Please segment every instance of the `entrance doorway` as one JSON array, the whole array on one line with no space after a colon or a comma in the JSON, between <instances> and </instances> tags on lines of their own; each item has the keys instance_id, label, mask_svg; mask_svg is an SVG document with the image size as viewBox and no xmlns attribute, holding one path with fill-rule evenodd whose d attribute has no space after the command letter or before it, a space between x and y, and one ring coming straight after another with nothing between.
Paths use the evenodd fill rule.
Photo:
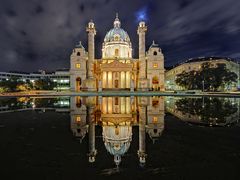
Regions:
<instances>
[{"instance_id":1,"label":"entrance doorway","mask_svg":"<svg viewBox=\"0 0 240 180\"><path fill-rule=\"evenodd\" d=\"M152 86L153 90L159 90L159 80L157 76L154 76L152 79Z\"/></svg>"},{"instance_id":2,"label":"entrance doorway","mask_svg":"<svg viewBox=\"0 0 240 180\"><path fill-rule=\"evenodd\" d=\"M76 91L80 91L81 87L81 78L79 77L77 78L76 79Z\"/></svg>"},{"instance_id":3,"label":"entrance doorway","mask_svg":"<svg viewBox=\"0 0 240 180\"><path fill-rule=\"evenodd\" d=\"M119 82L120 81L116 80L114 82L114 86L115 88L119 88L119 84L118 86Z\"/></svg>"}]
</instances>

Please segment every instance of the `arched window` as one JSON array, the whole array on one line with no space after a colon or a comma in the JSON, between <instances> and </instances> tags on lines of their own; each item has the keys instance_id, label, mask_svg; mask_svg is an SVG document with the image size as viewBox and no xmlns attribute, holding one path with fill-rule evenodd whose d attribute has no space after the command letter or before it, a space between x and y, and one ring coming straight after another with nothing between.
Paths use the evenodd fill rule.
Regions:
<instances>
[{"instance_id":1,"label":"arched window","mask_svg":"<svg viewBox=\"0 0 240 180\"><path fill-rule=\"evenodd\" d=\"M119 49L115 49L115 55L116 57L119 56Z\"/></svg>"},{"instance_id":2,"label":"arched window","mask_svg":"<svg viewBox=\"0 0 240 180\"><path fill-rule=\"evenodd\" d=\"M80 56L80 52L77 52L77 56Z\"/></svg>"},{"instance_id":3,"label":"arched window","mask_svg":"<svg viewBox=\"0 0 240 180\"><path fill-rule=\"evenodd\" d=\"M119 36L115 36L114 39L115 41L119 41L120 40Z\"/></svg>"},{"instance_id":4,"label":"arched window","mask_svg":"<svg viewBox=\"0 0 240 180\"><path fill-rule=\"evenodd\" d=\"M154 50L153 55L156 56L157 54L156 50L155 52Z\"/></svg>"},{"instance_id":5,"label":"arched window","mask_svg":"<svg viewBox=\"0 0 240 180\"><path fill-rule=\"evenodd\" d=\"M76 116L76 123L82 122L81 121L81 117L80 116Z\"/></svg>"}]
</instances>

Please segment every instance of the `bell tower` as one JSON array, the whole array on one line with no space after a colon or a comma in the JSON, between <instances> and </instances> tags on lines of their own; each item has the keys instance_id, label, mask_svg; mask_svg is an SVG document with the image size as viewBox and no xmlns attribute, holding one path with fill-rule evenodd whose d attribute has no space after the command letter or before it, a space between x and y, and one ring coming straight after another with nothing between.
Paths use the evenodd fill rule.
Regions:
<instances>
[{"instance_id":1,"label":"bell tower","mask_svg":"<svg viewBox=\"0 0 240 180\"><path fill-rule=\"evenodd\" d=\"M147 53L147 79L149 79L149 88L154 91L163 91L165 90L164 85L164 71L165 73L164 64L164 57L161 50L158 45L153 40L153 42L149 49Z\"/></svg>"},{"instance_id":2,"label":"bell tower","mask_svg":"<svg viewBox=\"0 0 240 180\"><path fill-rule=\"evenodd\" d=\"M87 70L86 72L87 62L87 54L84 47L82 46L81 41L80 41L78 45L74 48L70 57L70 85L71 91L78 91L82 90L82 82L87 79L86 78Z\"/></svg>"}]
</instances>

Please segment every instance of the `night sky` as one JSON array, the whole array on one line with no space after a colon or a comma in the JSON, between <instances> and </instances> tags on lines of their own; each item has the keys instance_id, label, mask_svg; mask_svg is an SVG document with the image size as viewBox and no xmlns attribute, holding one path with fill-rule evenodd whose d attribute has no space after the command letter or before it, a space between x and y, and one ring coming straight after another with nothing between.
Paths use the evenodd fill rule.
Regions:
<instances>
[{"instance_id":1,"label":"night sky","mask_svg":"<svg viewBox=\"0 0 240 180\"><path fill-rule=\"evenodd\" d=\"M136 30L139 20L144 19L147 23L148 27L146 48L148 49L153 39L159 44L165 56L165 66L169 66L183 61L190 57L209 56L222 56L236 58L240 57L240 0L0 0L0 71L8 71L13 70L30 72L42 69L49 71L61 68L69 68L69 58L74 46L81 40L87 50L87 35L85 31L85 27L90 19L94 21L97 29L96 44L96 58L101 58L101 47L104 37L108 30L113 27L114 18L117 11L122 24L122 28L128 32L134 49L133 53L136 58L138 57L138 38Z\"/></svg>"}]
</instances>

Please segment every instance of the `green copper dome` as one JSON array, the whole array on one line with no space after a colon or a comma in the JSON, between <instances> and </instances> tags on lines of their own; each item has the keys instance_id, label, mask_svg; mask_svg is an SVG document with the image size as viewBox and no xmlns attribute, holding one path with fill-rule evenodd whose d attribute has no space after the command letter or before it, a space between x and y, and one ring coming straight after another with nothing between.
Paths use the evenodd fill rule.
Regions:
<instances>
[{"instance_id":1,"label":"green copper dome","mask_svg":"<svg viewBox=\"0 0 240 180\"><path fill-rule=\"evenodd\" d=\"M104 42L121 41L128 42L130 42L130 39L126 31L121 28L121 23L119 19L118 20L118 15L117 15L115 20L114 23L114 28L113 28L109 31L108 32L105 37L104 40Z\"/></svg>"}]
</instances>

